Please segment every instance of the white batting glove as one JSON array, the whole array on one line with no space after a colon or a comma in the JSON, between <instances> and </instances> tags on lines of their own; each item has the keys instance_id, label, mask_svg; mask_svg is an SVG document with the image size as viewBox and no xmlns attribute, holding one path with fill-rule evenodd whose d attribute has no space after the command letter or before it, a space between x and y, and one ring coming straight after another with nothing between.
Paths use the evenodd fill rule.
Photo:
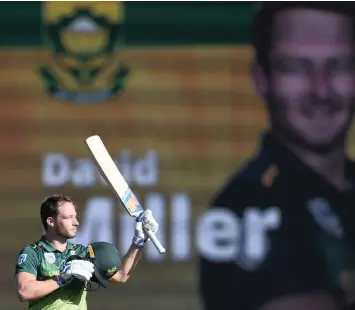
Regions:
<instances>
[{"instance_id":1,"label":"white batting glove","mask_svg":"<svg viewBox=\"0 0 355 310\"><path fill-rule=\"evenodd\" d=\"M94 266L91 262L83 260L74 260L67 262L62 268L58 277L54 278L60 287L66 284L71 281L75 277L82 280L82 281L86 282L90 280L94 271Z\"/></svg>"},{"instance_id":2,"label":"white batting glove","mask_svg":"<svg viewBox=\"0 0 355 310\"><path fill-rule=\"evenodd\" d=\"M142 248L147 241L149 241L149 237L147 233L150 232L154 234L158 231L159 225L155 219L152 214L152 211L148 209L140 214L137 218L136 221L137 221L135 229L135 234L133 239L133 243L139 247Z\"/></svg>"}]
</instances>

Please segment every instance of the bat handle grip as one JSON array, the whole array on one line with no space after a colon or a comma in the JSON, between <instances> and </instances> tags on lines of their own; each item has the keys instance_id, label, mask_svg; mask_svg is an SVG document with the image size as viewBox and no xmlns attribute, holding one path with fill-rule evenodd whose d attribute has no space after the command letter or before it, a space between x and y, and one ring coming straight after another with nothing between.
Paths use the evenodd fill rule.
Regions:
<instances>
[{"instance_id":1,"label":"bat handle grip","mask_svg":"<svg viewBox=\"0 0 355 310\"><path fill-rule=\"evenodd\" d=\"M148 235L151 241L160 254L164 254L166 251L165 249L157 238L155 234L151 232L148 232Z\"/></svg>"}]
</instances>

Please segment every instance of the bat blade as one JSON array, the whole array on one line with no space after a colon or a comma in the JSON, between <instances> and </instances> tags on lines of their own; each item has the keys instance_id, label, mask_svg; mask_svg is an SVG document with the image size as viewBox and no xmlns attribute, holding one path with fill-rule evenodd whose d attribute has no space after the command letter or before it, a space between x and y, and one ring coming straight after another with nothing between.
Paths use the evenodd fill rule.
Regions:
<instances>
[{"instance_id":1,"label":"bat blade","mask_svg":"<svg viewBox=\"0 0 355 310\"><path fill-rule=\"evenodd\" d=\"M85 142L94 161L101 175L111 187L121 202L121 203L130 216L135 217L139 216L144 210L140 203L120 172L106 148L103 142L99 136L96 135L86 138ZM149 237L154 245L161 254L165 253L165 249L160 243L155 234L149 233Z\"/></svg>"}]
</instances>

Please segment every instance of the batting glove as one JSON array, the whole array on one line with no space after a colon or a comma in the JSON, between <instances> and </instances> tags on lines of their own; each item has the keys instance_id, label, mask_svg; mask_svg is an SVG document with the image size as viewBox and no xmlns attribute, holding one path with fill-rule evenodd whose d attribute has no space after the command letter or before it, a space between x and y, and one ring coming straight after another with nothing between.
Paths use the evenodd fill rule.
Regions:
<instances>
[{"instance_id":1,"label":"batting glove","mask_svg":"<svg viewBox=\"0 0 355 310\"><path fill-rule=\"evenodd\" d=\"M139 215L136 220L137 221L135 229L135 234L133 239L133 243L137 246L141 248L143 247L145 243L150 240L149 239L148 232L150 233L154 233L155 234L158 230L159 225L152 215L152 211L150 210L146 210Z\"/></svg>"},{"instance_id":2,"label":"batting glove","mask_svg":"<svg viewBox=\"0 0 355 310\"><path fill-rule=\"evenodd\" d=\"M60 287L68 283L73 280L74 277L86 282L90 280L94 271L94 266L91 262L83 260L74 260L67 262L61 269L59 276L55 278L56 281Z\"/></svg>"}]
</instances>

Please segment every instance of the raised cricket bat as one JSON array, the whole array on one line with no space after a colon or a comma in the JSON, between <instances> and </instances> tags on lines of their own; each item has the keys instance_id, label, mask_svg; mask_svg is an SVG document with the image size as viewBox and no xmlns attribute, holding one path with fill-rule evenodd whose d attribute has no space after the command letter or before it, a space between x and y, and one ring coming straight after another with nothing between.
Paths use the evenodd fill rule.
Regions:
<instances>
[{"instance_id":1,"label":"raised cricket bat","mask_svg":"<svg viewBox=\"0 0 355 310\"><path fill-rule=\"evenodd\" d=\"M101 139L98 135L94 135L87 138L85 141L91 155L95 162L98 169L105 180L112 188L118 197L126 211L127 211L129 215L136 218L144 211L141 205L135 195L132 191L117 167ZM161 254L165 253L166 251L157 238L155 234L151 233L148 233L149 237L151 241L159 252Z\"/></svg>"}]
</instances>

